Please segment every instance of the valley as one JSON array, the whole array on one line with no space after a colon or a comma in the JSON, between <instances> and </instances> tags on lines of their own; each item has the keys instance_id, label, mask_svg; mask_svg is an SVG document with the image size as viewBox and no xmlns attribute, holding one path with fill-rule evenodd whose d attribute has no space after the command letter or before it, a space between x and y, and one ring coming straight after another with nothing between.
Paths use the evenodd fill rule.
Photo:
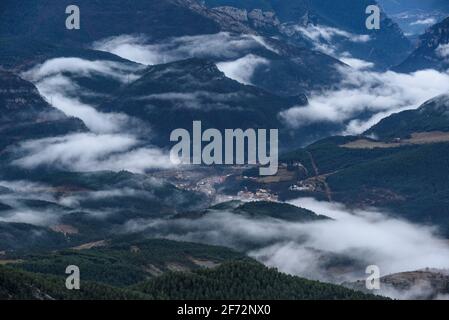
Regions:
<instances>
[{"instance_id":1,"label":"valley","mask_svg":"<svg viewBox=\"0 0 449 320\"><path fill-rule=\"evenodd\" d=\"M448 299L449 256L449 17L445 1L374 1L380 8L380 29L366 29L366 8L373 0L256 0L250 1L228 0L79 0L82 27L78 30L64 29L68 0L2 1L0 13L0 300L191 300L271 300ZM81 273L81 290L66 289L67 266L77 266ZM380 269L380 290L366 289L367 267L374 265ZM173 161L171 152L176 143L188 146L184 163ZM226 140L225 130L232 134L245 131L249 136L236 139ZM267 132L276 133L276 139L250 140ZM204 161L203 147L209 147L209 161Z\"/></svg>"}]
</instances>

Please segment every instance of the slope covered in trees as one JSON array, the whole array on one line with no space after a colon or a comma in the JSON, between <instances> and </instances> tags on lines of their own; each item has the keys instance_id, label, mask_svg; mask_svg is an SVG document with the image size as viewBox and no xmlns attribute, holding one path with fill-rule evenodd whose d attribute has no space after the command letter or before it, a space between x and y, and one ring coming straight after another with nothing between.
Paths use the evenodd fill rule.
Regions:
<instances>
[{"instance_id":1,"label":"slope covered in trees","mask_svg":"<svg viewBox=\"0 0 449 320\"><path fill-rule=\"evenodd\" d=\"M280 273L274 269L270 269L258 263L249 261L227 263L215 269L204 269L191 272L170 272L161 276L128 288L119 288L95 282L82 281L80 290L67 290L65 286L65 278L25 272L5 267L0 267L0 300L16 299L39 300L87 300L96 299L119 300L126 299L139 300L148 299L163 300L168 299L191 300L211 299L226 300L236 299L247 300L253 299L294 300L329 300L380 299L381 297L363 293L335 285L308 280Z\"/></svg>"},{"instance_id":2,"label":"slope covered in trees","mask_svg":"<svg viewBox=\"0 0 449 320\"><path fill-rule=\"evenodd\" d=\"M225 248L189 243L164 240L152 240L138 241L122 238L99 247L80 251L62 251L44 255L25 256L14 264L0 267L0 299L182 299L351 299L377 299L378 297L347 289L341 286L313 281L281 273L275 269L271 269L241 254ZM65 288L65 268L69 265L79 266L81 277L81 290L70 291Z\"/></svg>"},{"instance_id":3,"label":"slope covered in trees","mask_svg":"<svg viewBox=\"0 0 449 320\"><path fill-rule=\"evenodd\" d=\"M80 290L67 290L65 286L65 278L53 276L46 276L35 274L0 266L0 300L89 300L93 299L98 300L114 300L143 299L148 298L143 294L100 284L92 282L84 282Z\"/></svg>"},{"instance_id":4,"label":"slope covered in trees","mask_svg":"<svg viewBox=\"0 0 449 320\"><path fill-rule=\"evenodd\" d=\"M190 273L170 273L141 284L134 288L140 291L152 295L159 299L214 299L223 300L232 299L247 300L258 299L293 300L297 299L306 300L317 299L321 300L348 299L377 299L378 297L350 290L343 287L304 279L280 273L274 269L270 269L256 262L231 262L210 270L201 270Z\"/></svg>"},{"instance_id":5,"label":"slope covered in trees","mask_svg":"<svg viewBox=\"0 0 449 320\"><path fill-rule=\"evenodd\" d=\"M448 201L449 197L449 183L445 174L449 169L449 144L442 142L411 145L387 144L383 147L367 147L360 143L354 147L354 142L361 141L368 145L375 142L367 140L362 140L358 137L335 137L320 141L306 148L288 154L283 157L283 161L299 161L313 174L313 166L309 159L311 154L320 173L326 180L334 200L356 207L374 206L387 209L391 212L411 221L435 225L440 227L445 234L449 233L448 225L449 221ZM319 197L321 192L314 190L312 194ZM311 173L306 179L317 179ZM349 143L353 144L352 148L347 147Z\"/></svg>"}]
</instances>

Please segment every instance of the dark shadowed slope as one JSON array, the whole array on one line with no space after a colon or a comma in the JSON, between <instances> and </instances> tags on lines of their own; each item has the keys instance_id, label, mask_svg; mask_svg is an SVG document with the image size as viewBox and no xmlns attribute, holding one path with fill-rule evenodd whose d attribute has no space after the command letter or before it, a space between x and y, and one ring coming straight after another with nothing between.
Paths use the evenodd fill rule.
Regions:
<instances>
[{"instance_id":1,"label":"dark shadowed slope","mask_svg":"<svg viewBox=\"0 0 449 320\"><path fill-rule=\"evenodd\" d=\"M426 69L434 69L442 71L446 71L449 67L449 18L446 18L445 20L431 27L420 37L418 46L415 50L407 59L394 69L395 70L401 72L411 72Z\"/></svg>"},{"instance_id":2,"label":"dark shadowed slope","mask_svg":"<svg viewBox=\"0 0 449 320\"><path fill-rule=\"evenodd\" d=\"M205 0L210 7L225 6L231 6L244 9L249 12L256 10L275 13L280 22L278 28L284 36L290 41L311 46L318 37L318 31L323 30L331 39L330 43L324 40L323 44L335 44L339 53L348 52L356 58L375 62L378 67L385 68L400 63L407 55L411 49L411 45L400 29L386 14L382 13L381 30L367 30L365 24L367 16L365 13L366 7L376 2L365 0L360 1L344 0L296 0L290 1L268 0L243 1L227 0ZM357 35L370 35L370 41L353 41ZM334 31L349 33L347 38L333 35ZM314 39L308 38L304 32L308 27L310 32L315 34ZM329 27L333 29L325 29Z\"/></svg>"},{"instance_id":3,"label":"dark shadowed slope","mask_svg":"<svg viewBox=\"0 0 449 320\"><path fill-rule=\"evenodd\" d=\"M77 119L67 117L61 112L53 108L42 98L34 85L11 73L0 70L0 150L8 145L28 139L34 139L52 136L64 135L71 132L81 132L87 130L83 123Z\"/></svg>"},{"instance_id":4,"label":"dark shadowed slope","mask_svg":"<svg viewBox=\"0 0 449 320\"><path fill-rule=\"evenodd\" d=\"M306 100L304 96L285 98L277 96L252 86L247 86L228 78L218 70L215 64L206 60L196 59L191 59L163 65L149 67L147 72L139 79L119 92L113 100L105 102L99 109L108 112L121 112L144 121L151 127L154 133L151 137L158 145L166 146L170 144L170 134L174 129L181 128L192 129L192 121L202 121L203 129L216 128L220 130L230 128L240 128L244 130L251 128L282 128L282 124L276 115L285 108L296 103L303 104Z\"/></svg>"},{"instance_id":5,"label":"dark shadowed slope","mask_svg":"<svg viewBox=\"0 0 449 320\"><path fill-rule=\"evenodd\" d=\"M220 247L164 240L127 240L123 238L110 242L106 242L97 247L56 252L45 255L24 256L21 260L9 261L6 267L0 267L0 298L5 299L122 299L130 298L135 299L377 299L378 297L344 288L340 286L305 279L281 273L274 269L270 269L239 253ZM65 289L65 276L63 272L68 264L78 265L83 272L85 280L80 291L72 292Z\"/></svg>"},{"instance_id":6,"label":"dark shadowed slope","mask_svg":"<svg viewBox=\"0 0 449 320\"><path fill-rule=\"evenodd\" d=\"M87 45L102 38L124 34L150 33L155 40L169 37L218 32L220 29L217 23L192 10L182 3L172 0L148 0L144 1L124 0L103 0L99 1L81 0L76 2L80 9L81 15L81 29L77 31L66 30L65 23L67 16L65 13L66 7L73 4L73 1L65 0L51 0L11 1L2 1L2 18L0 22L0 34L7 36L29 35L39 39L55 43L76 44L83 44Z\"/></svg>"},{"instance_id":7,"label":"dark shadowed slope","mask_svg":"<svg viewBox=\"0 0 449 320\"><path fill-rule=\"evenodd\" d=\"M380 139L409 138L411 134L415 133L436 131L449 132L449 96L444 95L433 99L425 103L419 109L405 111L392 115L382 120L377 124L364 133L368 135L373 134Z\"/></svg>"}]
</instances>

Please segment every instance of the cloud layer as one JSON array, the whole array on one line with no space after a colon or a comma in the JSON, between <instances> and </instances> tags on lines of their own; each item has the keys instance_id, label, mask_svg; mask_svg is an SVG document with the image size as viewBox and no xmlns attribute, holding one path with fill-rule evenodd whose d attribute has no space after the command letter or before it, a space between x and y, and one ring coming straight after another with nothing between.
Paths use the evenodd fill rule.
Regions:
<instances>
[{"instance_id":1,"label":"cloud layer","mask_svg":"<svg viewBox=\"0 0 449 320\"><path fill-rule=\"evenodd\" d=\"M270 64L268 60L257 56L252 54L247 55L234 61L226 62L222 62L217 64L218 69L224 73L227 77L235 80L241 83L250 85L252 76L257 67Z\"/></svg>"},{"instance_id":2,"label":"cloud layer","mask_svg":"<svg viewBox=\"0 0 449 320\"><path fill-rule=\"evenodd\" d=\"M348 68L339 68L344 78L338 89L314 94L309 98L309 103L306 107L300 106L291 108L280 115L290 127L297 128L313 123L326 122L339 123L344 128L342 132L348 134L360 134L388 115L408 109L415 109L428 100L442 94L449 93L449 74L438 72L434 70L424 70L409 74L401 74L390 71L386 72L379 72L359 70ZM370 114L369 119L361 118L361 115L366 113Z\"/></svg>"},{"instance_id":3,"label":"cloud layer","mask_svg":"<svg viewBox=\"0 0 449 320\"><path fill-rule=\"evenodd\" d=\"M332 27L321 25L314 25L310 24L306 26L300 25L292 25L284 26L283 32L289 36L293 36L296 34L306 38L312 43L315 49L331 56L338 56L338 41L342 40L355 43L365 43L370 41L371 39L369 35L361 34L355 34Z\"/></svg>"},{"instance_id":4,"label":"cloud layer","mask_svg":"<svg viewBox=\"0 0 449 320\"><path fill-rule=\"evenodd\" d=\"M436 51L438 56L442 58L444 58L449 61L449 44L441 44L437 47Z\"/></svg>"},{"instance_id":5,"label":"cloud layer","mask_svg":"<svg viewBox=\"0 0 449 320\"><path fill-rule=\"evenodd\" d=\"M126 231L139 231L146 230L150 235L180 240L227 246L245 251L251 256L267 265L279 268L281 271L310 278L338 282L358 279L364 276L365 267L373 264L378 265L383 275L429 267L440 268L449 268L449 245L437 236L434 229L417 225L390 217L377 210L351 210L340 204L321 202L308 198L293 200L293 204L312 210L316 213L329 216L334 219L307 223L297 223L275 219L251 218L225 211L217 211L195 220L184 219L168 220L130 221L127 225ZM341 271L337 267L343 258L349 261L348 266L340 266Z\"/></svg>"},{"instance_id":6,"label":"cloud layer","mask_svg":"<svg viewBox=\"0 0 449 320\"><path fill-rule=\"evenodd\" d=\"M73 81L72 77L85 77L92 78L98 76L124 83L137 79L137 76L133 73L139 70L138 66L132 66L121 63L106 61L90 61L78 58L57 58L48 60L42 64L38 65L22 74L24 78L34 83L40 92L53 106L66 114L66 115L76 117L82 120L90 130L100 133L108 133L120 131L126 126L128 119L125 115L113 113L106 114L96 110L94 106L88 104L82 101L82 97L86 95L96 95L97 93L91 92L87 89L81 87Z\"/></svg>"},{"instance_id":7,"label":"cloud layer","mask_svg":"<svg viewBox=\"0 0 449 320\"><path fill-rule=\"evenodd\" d=\"M223 59L224 60L241 58L242 56L247 54L249 50L262 47L269 50L274 51L261 37L253 35L232 35L226 32L219 32L221 33L203 35L179 37L166 40L161 43L151 43L151 40L144 36L138 36L124 35L105 39L94 43L93 48L97 50L106 51L117 55L123 58L133 61L148 65L162 64L194 57L199 58L205 58L217 60Z\"/></svg>"},{"instance_id":8,"label":"cloud layer","mask_svg":"<svg viewBox=\"0 0 449 320\"><path fill-rule=\"evenodd\" d=\"M228 77L245 84L250 84L252 75L257 66L269 64L268 60L250 53L252 50L262 48L276 53L276 50L267 44L262 37L253 35L232 35L226 32L221 32L216 34L178 37L167 40L162 43L153 43L147 38L143 36L136 36L124 35L105 39L94 43L93 48L97 50L106 51L112 53L129 60L147 65L151 65L162 64L195 57L198 58L210 59L216 61L223 61L217 63L218 68Z\"/></svg>"},{"instance_id":9,"label":"cloud layer","mask_svg":"<svg viewBox=\"0 0 449 320\"><path fill-rule=\"evenodd\" d=\"M52 106L60 110L69 116L77 117L84 122L91 132L22 142L16 150L18 157L13 164L26 168L34 168L45 165L67 170L84 171L111 170L115 171L126 170L133 172L140 173L153 168L166 168L171 166L169 158L163 151L145 144L142 140L149 141L150 128L142 125L137 119L133 119L124 114L99 112L95 106L88 103L90 97L97 97L99 102L106 99L102 94L79 85L74 79L84 78L93 79L97 77L106 81L113 80L123 85L137 79L142 66L110 61L90 61L78 58L67 57L51 59L23 73L22 76L35 84L40 92Z\"/></svg>"},{"instance_id":10,"label":"cloud layer","mask_svg":"<svg viewBox=\"0 0 449 320\"><path fill-rule=\"evenodd\" d=\"M85 172L104 170L110 170L115 171L126 170L137 173L141 173L148 169L157 168L168 168L172 166L168 155L156 148L143 147L138 139L131 135L82 133L60 137L48 138L23 142L19 147L19 154L26 154L13 162L13 164L26 168L35 168L41 166L51 166L62 169Z\"/></svg>"}]
</instances>

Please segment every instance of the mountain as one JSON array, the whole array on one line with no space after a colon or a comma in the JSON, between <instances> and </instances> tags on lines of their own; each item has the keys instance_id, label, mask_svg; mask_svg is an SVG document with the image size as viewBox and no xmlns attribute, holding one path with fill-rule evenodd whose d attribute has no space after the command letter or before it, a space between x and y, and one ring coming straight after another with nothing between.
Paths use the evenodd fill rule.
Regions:
<instances>
[{"instance_id":1,"label":"mountain","mask_svg":"<svg viewBox=\"0 0 449 320\"><path fill-rule=\"evenodd\" d=\"M80 290L67 290L65 286L65 278L61 277L44 276L39 274L35 274L12 269L0 265L0 299L3 300L92 300L125 300L148 299L148 296L140 293L95 283L85 282Z\"/></svg>"},{"instance_id":2,"label":"mountain","mask_svg":"<svg viewBox=\"0 0 449 320\"><path fill-rule=\"evenodd\" d=\"M0 299L373 299L380 298L338 286L291 276L259 264L252 258L294 274L340 283L344 279L362 279L366 267L376 255L382 261L384 247L373 247L373 255L350 244L354 236L327 246L321 230L338 227L342 222L284 202L294 199L321 212L321 205L335 208L335 212L371 208L417 223L413 228L432 239L427 225L436 226L443 236L449 235L449 184L446 173L449 169L449 96L444 95L428 101L419 108L392 115L359 136L325 137L341 130L341 122L303 124L298 130L288 126L285 110L308 105L308 95L315 97L310 109L325 110L334 93L357 92L358 85L344 79L378 75L378 80L400 81L378 73L404 61L411 52L411 44L386 10L382 12L381 30L366 30L366 6L378 3L370 0L80 0L75 3L81 10L81 30L67 30L65 26L67 0L7 0L0 3ZM258 166L171 166L166 156L171 146L170 135L176 129L192 130L193 121L201 121L204 129L279 129L280 150L282 154L276 176L259 176ZM423 34L418 49L403 63L407 72L430 67L446 71L449 48L447 19ZM73 293L65 290L65 268L71 264L81 267L82 290ZM408 6L399 0L397 10L425 10L424 18L433 17L432 9L411 1ZM386 91L367 81L358 88L384 98ZM426 275L442 293L448 279ZM352 71L345 63L354 61L363 66ZM421 277L406 275L408 285ZM400 274L389 281L403 285ZM434 4L443 9L445 3L435 0ZM331 202L315 204L311 198ZM371 117L366 110L359 117ZM361 97L351 94L353 102Z\"/></svg>"},{"instance_id":3,"label":"mountain","mask_svg":"<svg viewBox=\"0 0 449 320\"><path fill-rule=\"evenodd\" d=\"M50 248L62 248L70 245L70 240L61 233L59 233L48 228L22 223L12 223L0 222L0 251L5 251L10 250L19 251L32 249L35 250L44 250ZM1 213L0 216L3 217L5 213Z\"/></svg>"},{"instance_id":4,"label":"mountain","mask_svg":"<svg viewBox=\"0 0 449 320\"><path fill-rule=\"evenodd\" d=\"M80 58L91 61L100 60L106 60L115 62L130 63L130 62L115 55L106 52L93 50L92 49L75 46L64 45L59 42L52 42L41 40L32 36L24 35L10 36L0 33L0 65L3 69L18 73L29 70L31 68L48 60L60 57L73 57Z\"/></svg>"},{"instance_id":5,"label":"mountain","mask_svg":"<svg viewBox=\"0 0 449 320\"><path fill-rule=\"evenodd\" d=\"M229 202L220 203L211 207L207 210L199 214L197 213L185 213L176 215L175 218L187 218L194 219L202 217L210 213L226 211L252 219L262 219L271 218L294 222L307 222L330 219L328 217L317 214L309 210L285 203L272 202L268 201L257 201L244 203L239 201L231 201Z\"/></svg>"},{"instance_id":6,"label":"mountain","mask_svg":"<svg viewBox=\"0 0 449 320\"><path fill-rule=\"evenodd\" d=\"M448 287L449 285L449 275L447 270L429 269L431 268L419 270L392 274L384 276L380 278L381 287L380 294L388 292L390 296L400 299L417 300L444 300L449 293ZM365 279L351 283L345 283L344 286L367 293Z\"/></svg>"},{"instance_id":7,"label":"mountain","mask_svg":"<svg viewBox=\"0 0 449 320\"><path fill-rule=\"evenodd\" d=\"M157 278L132 287L122 288L106 285L97 282L83 281L80 290L68 291L65 286L65 278L26 272L8 267L0 266L0 299L5 300L165 300L169 299L196 300L213 298L218 300L239 299L256 299L293 300L297 299L316 300L376 300L384 298L336 285L312 281L283 274L254 262L235 262L225 264L214 270L201 270L194 272L176 272L168 273ZM189 287L185 286L190 283Z\"/></svg>"},{"instance_id":8,"label":"mountain","mask_svg":"<svg viewBox=\"0 0 449 320\"><path fill-rule=\"evenodd\" d=\"M181 212L207 207L209 200L202 194L180 189L164 181L143 175L126 172L110 172L104 171L84 173L59 171L54 169L37 168L36 170L25 170L12 166L2 168L0 185L12 184L15 190L4 196L7 206L0 211L0 219L7 221L0 224L0 251L26 251L62 248L79 245L85 242L101 240L122 232L126 229L126 223L132 220L166 218ZM20 219L20 214L24 211L29 213L29 219ZM14 184L21 180L23 186ZM33 216L38 222L36 227ZM19 212L19 218L15 216Z\"/></svg>"},{"instance_id":9,"label":"mountain","mask_svg":"<svg viewBox=\"0 0 449 320\"><path fill-rule=\"evenodd\" d=\"M269 217L288 221L297 222L307 222L320 220L324 220L328 219L327 217L318 215L312 211L294 206L289 204L283 203L279 203L264 201L259 201L255 202L249 202L241 205L233 211L238 214L242 214L252 218L265 218Z\"/></svg>"},{"instance_id":10,"label":"mountain","mask_svg":"<svg viewBox=\"0 0 449 320\"><path fill-rule=\"evenodd\" d=\"M67 7L74 2L67 0L32 0L25 3L14 1L2 1L2 18L0 24L0 35L9 36L28 35L45 42L76 46L89 45L99 39L125 34L138 34L151 31L152 38L157 39L198 34L209 34L221 31L218 23L189 8L189 1L166 0L151 0L143 1L123 0L101 1L80 0L75 4L80 8L81 16L81 29L75 31L66 29L65 22L68 16L65 12ZM19 21L16 17L22 17Z\"/></svg>"},{"instance_id":11,"label":"mountain","mask_svg":"<svg viewBox=\"0 0 449 320\"><path fill-rule=\"evenodd\" d=\"M83 272L83 279L117 287L126 287L172 271L181 271L186 272L206 268L215 267L227 261L246 259L245 255L225 248L192 243L153 239L139 239L139 236L124 236L114 239L84 244L73 249L47 254L22 256L20 262L13 267L30 272L57 276L69 265L77 265Z\"/></svg>"},{"instance_id":12,"label":"mountain","mask_svg":"<svg viewBox=\"0 0 449 320\"><path fill-rule=\"evenodd\" d=\"M205 58L217 62L219 67L226 71L226 66L240 68L244 66L243 62L251 56L256 60L262 58L261 63L255 67L249 78L248 83L281 96L296 96L302 94L309 94L314 91L320 91L335 87L343 77L337 69L345 65L338 60L318 51L295 45L289 44L283 41L271 38L261 38L265 44L252 48L238 50L238 59L229 59L222 61L206 56ZM242 61L241 67L237 62Z\"/></svg>"},{"instance_id":13,"label":"mountain","mask_svg":"<svg viewBox=\"0 0 449 320\"><path fill-rule=\"evenodd\" d=\"M75 57L91 61L106 61L125 62L114 55L90 49L94 42L124 35L142 37L155 48L171 48L170 43L188 36L215 36L226 33L232 38L223 41L230 41L230 48L216 54L203 55L204 50L193 50L195 53L183 52L182 56L171 60L169 51L161 54L169 61L191 58L205 58L221 64L225 67L242 72L246 70L238 70L242 64L249 68L246 72L254 74L245 81L277 94L291 96L332 87L341 80L341 75L335 70L335 66L342 65L338 60L309 48L295 46L287 43L279 29L279 22L275 16L257 10L248 14L236 10L218 9L209 9L195 0L131 1L114 0L110 1L81 1L77 4L82 12L82 26L80 30L66 30L65 25L65 8L71 2L51 0L41 1L31 0L27 6L8 1L3 6L3 14L6 18L0 22L0 47L0 65L7 69L25 71L38 63L60 57ZM230 58L225 53L230 50L234 51ZM11 17L25 17L19 21ZM252 46L243 43L253 41ZM106 87L114 92L117 88ZM131 25L127 21L138 21ZM237 41L238 45L232 45L232 41ZM110 21L114 21L110 27Z\"/></svg>"},{"instance_id":14,"label":"mountain","mask_svg":"<svg viewBox=\"0 0 449 320\"><path fill-rule=\"evenodd\" d=\"M251 128L282 128L283 126L277 115L282 110L296 104L304 104L306 100L305 96L291 97L281 97L255 87L242 84L226 77L212 62L200 59L187 60L149 67L143 76L117 93L115 98L99 106L99 110L106 112L120 112L143 121L152 129L152 142L162 146L170 145L170 133L177 128L192 128L193 121L202 121L202 128L215 128L219 130L230 128L240 128L244 130Z\"/></svg>"},{"instance_id":15,"label":"mountain","mask_svg":"<svg viewBox=\"0 0 449 320\"><path fill-rule=\"evenodd\" d=\"M284 196L288 198L296 198L302 196L312 196L322 199L330 199L357 208L375 207L387 210L393 215L419 223L437 226L444 235L449 234L449 213L448 209L449 190L449 184L446 178L442 173L448 171L449 134L442 135L432 132L428 135L416 135L408 142L403 143L396 141L377 141L362 137L333 137L319 141L303 149L287 154L281 158L281 163L288 162L300 163L308 173L297 180L293 179L289 182L303 187L297 191L284 192Z\"/></svg>"},{"instance_id":16,"label":"mountain","mask_svg":"<svg viewBox=\"0 0 449 320\"><path fill-rule=\"evenodd\" d=\"M66 7L72 4L69 0L45 0L47 1L30 0L26 6L12 1L5 2L2 6L2 13L5 18L0 23L0 34L4 37L28 36L49 43L58 43L63 46L78 47L87 46L98 40L123 35L148 34L154 42L165 40L176 37L213 34L223 31L235 33L257 34L257 30L263 30L261 24L268 23L269 17L254 14L249 17L249 21L237 19L228 13L218 10L211 10L195 0L151 0L147 1L115 0L110 1L102 0L93 2L88 0L82 0L76 3L81 12L82 27L75 31L65 29L65 21L68 15L64 14ZM15 21L17 16L25 17L20 21ZM137 23L128 24L129 20ZM39 28L34 28L39 22ZM276 23L274 17L272 22Z\"/></svg>"},{"instance_id":17,"label":"mountain","mask_svg":"<svg viewBox=\"0 0 449 320\"><path fill-rule=\"evenodd\" d=\"M205 40L223 45L225 50L192 50L188 41L181 45L180 53L173 56L173 52L163 52L164 48L175 46L169 41L183 41L179 40L163 40L151 44L155 49L148 48L148 55L153 50L162 50L159 55L169 62L194 58L206 59L214 63L229 76L245 84L251 84L276 94L286 96L295 96L336 86L342 77L336 68L344 63L327 55L313 50L288 44L279 40L248 35L221 33L207 36L201 35ZM22 37L17 37L6 40L0 39L6 45L0 48L0 66L17 73L21 73L38 86L53 84L63 76L81 90L66 90L66 95L85 104L96 105L126 84L141 76L144 66L124 59L108 52L75 47L49 45L44 42ZM51 77L55 77L54 81L50 81ZM241 43L237 47L234 43ZM202 41L191 39L195 42Z\"/></svg>"},{"instance_id":18,"label":"mountain","mask_svg":"<svg viewBox=\"0 0 449 320\"><path fill-rule=\"evenodd\" d=\"M69 133L82 132L87 130L83 123L79 120L74 118L70 118L52 107L42 98L34 85L27 81L12 73L0 70L0 150L4 149L6 146L32 138L34 139L62 135Z\"/></svg>"},{"instance_id":19,"label":"mountain","mask_svg":"<svg viewBox=\"0 0 449 320\"><path fill-rule=\"evenodd\" d=\"M378 2L394 21L398 23L398 24L408 37L413 41L418 40L418 36L424 33L426 29L432 25L441 21L449 15L449 3L444 0L429 0L425 1L415 0L378 0Z\"/></svg>"},{"instance_id":20,"label":"mountain","mask_svg":"<svg viewBox=\"0 0 449 320\"><path fill-rule=\"evenodd\" d=\"M365 12L366 8L374 2L366 0L360 1L342 0L338 1L326 0L298 0L290 1L268 0L249 1L221 0L206 0L205 2L209 7L226 6L241 8L249 11L257 9L262 11L274 13L280 21L279 30L288 40L298 44L321 48L327 48L326 51L332 55L348 52L355 58L372 61L380 68L385 68L400 63L407 55L411 49L411 45L398 26L382 11L381 30L367 30L365 23L367 16ZM355 40L364 35L369 37L369 41L361 41ZM333 46L335 50L328 50ZM327 34L323 39L322 34Z\"/></svg>"},{"instance_id":21,"label":"mountain","mask_svg":"<svg viewBox=\"0 0 449 320\"><path fill-rule=\"evenodd\" d=\"M247 262L232 262L211 270L201 270L190 273L179 273L167 274L134 287L145 293L154 293L158 299L179 299L198 300L207 299L228 300L237 299L242 300L265 299L298 300L339 300L382 299L373 295L367 295L354 291L349 291L342 287L308 280L283 274L257 263Z\"/></svg>"},{"instance_id":22,"label":"mountain","mask_svg":"<svg viewBox=\"0 0 449 320\"><path fill-rule=\"evenodd\" d=\"M449 5L447 1L443 0L429 0L425 1L419 0L377 0L378 3L383 6L383 7L387 12L396 13L400 13L412 10L420 10L425 11L438 10L442 10L446 9L449 10Z\"/></svg>"},{"instance_id":23,"label":"mountain","mask_svg":"<svg viewBox=\"0 0 449 320\"><path fill-rule=\"evenodd\" d=\"M449 136L448 97L444 95L426 102L419 109L401 112L385 118L361 136L331 137L316 142L307 147L281 156L278 174L269 180L253 175L248 170L240 176L227 178L224 190L232 194L245 188L253 192L263 188L278 195L281 200L312 196L318 199L342 202L349 206L358 208L377 207L385 210L393 215L415 222L437 226L444 235L449 234L447 203L449 192L449 184L442 172L449 170Z\"/></svg>"},{"instance_id":24,"label":"mountain","mask_svg":"<svg viewBox=\"0 0 449 320\"><path fill-rule=\"evenodd\" d=\"M403 62L393 69L396 71L403 72L412 72L424 69L435 69L441 71L446 71L449 67L449 18L446 18L445 20L431 27L419 38L419 42L417 47L409 57Z\"/></svg>"},{"instance_id":25,"label":"mountain","mask_svg":"<svg viewBox=\"0 0 449 320\"><path fill-rule=\"evenodd\" d=\"M241 254L225 248L190 243L153 239L139 239L135 237L122 237L89 247L89 243L74 249L49 253L9 257L4 260L0 255L0 263L7 265L0 267L0 299L36 299L40 300L67 299L185 299L191 300L204 299L320 299L380 299L380 297L355 291L336 285L312 281L281 273L274 269L270 269ZM65 289L64 269L71 264L79 266L83 276L81 290L69 291Z\"/></svg>"},{"instance_id":26,"label":"mountain","mask_svg":"<svg viewBox=\"0 0 449 320\"><path fill-rule=\"evenodd\" d=\"M116 91L126 83L139 76L139 72L144 69L142 65L129 61L107 52L94 50L86 48L42 41L28 36L3 37L0 33L0 67L19 75L24 79L33 83L44 97L57 108L66 111L65 107L70 106L76 110L73 105L81 105L79 109L83 108L82 104L95 106L105 100L112 92Z\"/></svg>"},{"instance_id":27,"label":"mountain","mask_svg":"<svg viewBox=\"0 0 449 320\"><path fill-rule=\"evenodd\" d=\"M149 128L151 132L141 138L146 141L165 148L174 144L168 140L173 129L184 128L191 131L193 121L202 121L202 129L215 128L219 130L234 128L246 129L251 128L279 129L279 142L282 149L289 147L301 146L311 141L315 141L337 130L338 124L314 124L306 125L298 129L291 130L279 116L279 112L294 106L301 106L307 103L307 97L299 91L297 96L281 96L251 85L246 85L229 78L211 60L194 58L148 67L141 77L114 93L113 98L106 100L96 108L100 111L106 113L120 113L141 121L141 127ZM277 78L263 77L263 70L259 78L268 83L275 83ZM296 77L294 69L285 65L282 69L290 69L292 77ZM278 69L275 74L281 78L284 74Z\"/></svg>"},{"instance_id":28,"label":"mountain","mask_svg":"<svg viewBox=\"0 0 449 320\"><path fill-rule=\"evenodd\" d=\"M413 133L434 132L449 132L449 96L444 95L433 99L425 103L416 110L409 110L394 114L382 120L363 134L370 136L373 135L380 139L385 140L399 138L410 138Z\"/></svg>"}]
</instances>

